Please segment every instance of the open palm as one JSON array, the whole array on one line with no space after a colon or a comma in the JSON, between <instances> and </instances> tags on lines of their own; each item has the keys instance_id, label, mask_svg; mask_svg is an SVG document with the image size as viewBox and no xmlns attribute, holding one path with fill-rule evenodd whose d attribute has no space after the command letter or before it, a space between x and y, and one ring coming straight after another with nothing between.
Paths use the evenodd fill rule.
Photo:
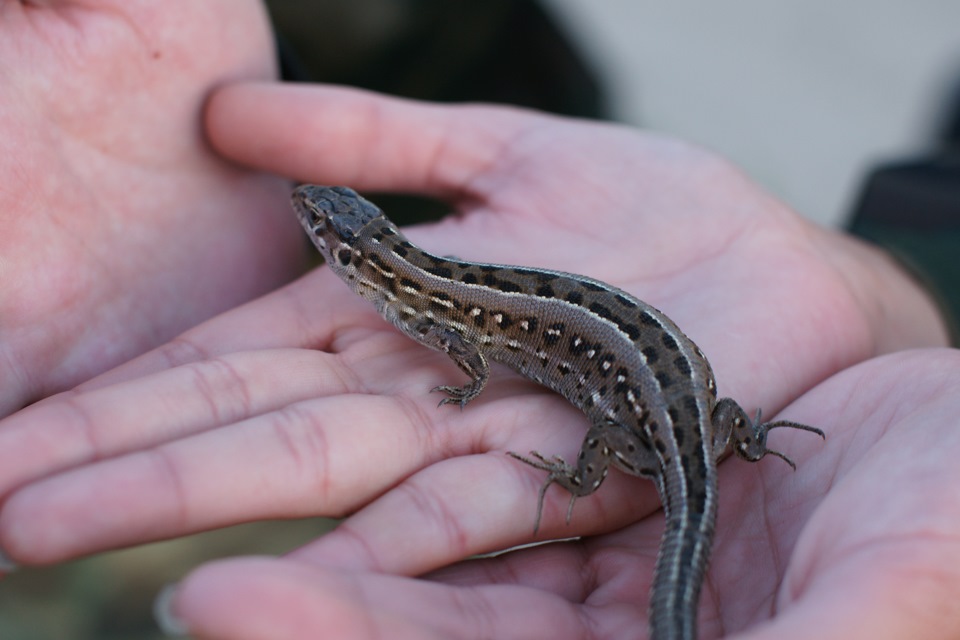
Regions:
<instances>
[{"instance_id":1,"label":"open palm","mask_svg":"<svg viewBox=\"0 0 960 640\"><path fill-rule=\"evenodd\" d=\"M41 563L257 518L321 515L349 516L335 532L281 559L240 559L207 565L183 582L172 606L196 636L229 638L366 637L644 637L646 596L662 526L653 485L614 473L597 494L578 503L569 526L564 521L567 496L550 491L539 536L583 538L478 561L464 558L531 541L536 495L543 475L502 454L533 449L572 457L585 431L584 418L560 398L504 369L497 370L485 393L462 411L442 406L426 390L463 378L452 362L403 338L322 267L283 289L207 322L151 353L0 422L0 546L21 563ZM720 160L690 146L608 125L591 125L500 109L424 106L341 90L250 85L224 89L209 106L211 140L228 156L303 180L428 193L448 199L463 215L408 232L412 239L434 253L563 269L610 281L664 310L702 347L715 367L722 394L773 413L799 397L783 416L818 426L828 432L828 444L802 433L775 433L773 445L799 462L797 474L775 459L722 464L717 544L701 607L705 637L748 628L771 637L810 636L812 614L822 616L822 638L862 619L864 608L879 601L877 576L891 544L921 553L921 531L894 525L917 520L917 504L903 498L881 453L918 422L936 434L953 398L930 381L960 365L951 352L917 352L869 362L809 389L841 369L885 350L943 340L932 311L909 336L892 338L875 316L868 283L885 277L885 296L910 288L889 264L854 245L804 222ZM930 460L929 473L939 478L955 472L941 460ZM916 385L896 390L892 378L910 370ZM866 594L843 609L839 597L856 587ZM932 411L910 404L919 385ZM886 508L880 526L863 516Z\"/></svg>"},{"instance_id":2,"label":"open palm","mask_svg":"<svg viewBox=\"0 0 960 640\"><path fill-rule=\"evenodd\" d=\"M0 2L0 73L4 89L0 97L0 271L0 417L34 400L70 387L162 343L196 323L292 279L302 267L296 226L286 217L274 218L272 212L285 197L283 181L242 171L213 154L201 136L200 118L207 93L228 78L271 78L273 42L258 0L217 0L201 3L161 3L121 0L60 0L53 2Z\"/></svg>"}]
</instances>

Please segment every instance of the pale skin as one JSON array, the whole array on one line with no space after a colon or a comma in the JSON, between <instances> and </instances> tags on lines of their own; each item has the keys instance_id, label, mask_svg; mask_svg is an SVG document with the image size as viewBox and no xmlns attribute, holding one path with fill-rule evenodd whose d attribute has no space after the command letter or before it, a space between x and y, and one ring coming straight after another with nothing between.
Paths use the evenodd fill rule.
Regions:
<instances>
[{"instance_id":1,"label":"pale skin","mask_svg":"<svg viewBox=\"0 0 960 640\"><path fill-rule=\"evenodd\" d=\"M275 72L271 55L273 44L262 7L256 0L216 0L200 3L159 3L140 0L102 0L27 2L0 0L0 229L0 390L0 417L53 392L64 390L166 341L194 324L284 283L303 269L298 226L277 219L271 208L285 196L283 182L239 168L216 156L204 142L197 116L210 89L228 80L272 78Z\"/></svg>"},{"instance_id":2,"label":"pale skin","mask_svg":"<svg viewBox=\"0 0 960 640\"><path fill-rule=\"evenodd\" d=\"M947 348L943 325L926 295L881 253L804 221L721 160L690 145L620 127L573 122L505 109L423 105L342 89L249 83L224 88L207 105L205 124L215 150L239 164L305 181L431 194L446 199L462 216L410 231L412 240L437 253L579 271L615 283L664 310L698 342L714 364L721 392L765 413L822 427L828 441L780 429L769 443L798 462L796 473L774 457L754 465L729 459L720 470L721 503L715 552L701 604L702 637L779 638L948 638L960 631L960 542L955 381L960 373L960 355ZM198 638L596 638L645 637L647 592L663 522L652 483L615 473L564 522L568 497L554 488L548 494L539 538L585 536L580 540L473 562L466 557L531 541L536 495L544 475L504 454L535 449L572 458L586 429L583 418L563 400L503 369L496 369L486 392L463 410L437 406L430 387L465 380L452 362L402 337L322 267L274 293L201 324L156 350L0 422L0 547L21 565L39 564L253 519L315 515L347 516L340 529L282 558L238 558L205 565L183 579L169 606ZM293 219L283 192L270 200L271 220Z\"/></svg>"}]
</instances>

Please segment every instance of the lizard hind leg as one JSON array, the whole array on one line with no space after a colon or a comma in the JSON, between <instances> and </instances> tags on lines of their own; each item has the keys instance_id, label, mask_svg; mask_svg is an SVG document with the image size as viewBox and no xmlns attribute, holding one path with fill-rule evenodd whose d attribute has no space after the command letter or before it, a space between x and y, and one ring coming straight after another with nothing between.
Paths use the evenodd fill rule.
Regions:
<instances>
[{"instance_id":1,"label":"lizard hind leg","mask_svg":"<svg viewBox=\"0 0 960 640\"><path fill-rule=\"evenodd\" d=\"M766 442L769 431L775 428L788 427L811 432L825 438L824 432L818 428L795 422L783 420L765 423L761 421L761 413L758 409L755 419L751 419L739 404L729 398L723 398L717 404L713 412L712 419L714 427L714 453L718 458L732 441L734 453L740 457L754 463L769 453L783 460L795 470L796 466L792 460L781 452L767 448Z\"/></svg>"},{"instance_id":2,"label":"lizard hind leg","mask_svg":"<svg viewBox=\"0 0 960 640\"><path fill-rule=\"evenodd\" d=\"M531 451L528 458L512 451L506 453L514 458L531 466L548 472L547 480L543 484L539 492L533 534L538 532L541 520L545 495L550 485L556 483L570 491L571 497L567 512L566 519L568 524L572 516L573 506L578 495L577 488L579 480L576 475L577 469L568 464L560 455L549 458L536 451Z\"/></svg>"},{"instance_id":3,"label":"lizard hind leg","mask_svg":"<svg viewBox=\"0 0 960 640\"><path fill-rule=\"evenodd\" d=\"M574 504L577 498L586 496L597 490L607 475L610 464L615 461L611 458L610 449L602 438L597 437L598 428L593 426L585 438L580 450L576 466L570 465L560 455L549 458L533 450L528 457L512 452L506 452L512 457L534 467L548 472L547 479L540 489L534 531L538 532L546 492L550 485L555 483L567 490L571 495L566 517L567 524L571 519Z\"/></svg>"}]
</instances>

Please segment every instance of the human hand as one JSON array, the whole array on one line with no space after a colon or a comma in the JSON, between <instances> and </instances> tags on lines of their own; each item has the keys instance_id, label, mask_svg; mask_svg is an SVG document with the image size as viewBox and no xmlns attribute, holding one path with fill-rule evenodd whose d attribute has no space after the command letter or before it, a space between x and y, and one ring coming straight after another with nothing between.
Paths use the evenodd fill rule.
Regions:
<instances>
[{"instance_id":1,"label":"human hand","mask_svg":"<svg viewBox=\"0 0 960 640\"><path fill-rule=\"evenodd\" d=\"M256 0L214 0L202 3L161 3L106 0L40 2L0 2L0 73L5 91L0 99L0 274L0 417L36 399L72 386L172 338L187 327L289 280L303 268L300 231L286 213L286 183L228 164L211 151L201 136L200 117L204 100L215 85L232 79L273 77L273 43L261 3Z\"/></svg>"},{"instance_id":2,"label":"human hand","mask_svg":"<svg viewBox=\"0 0 960 640\"><path fill-rule=\"evenodd\" d=\"M283 637L281 624L311 624L305 615L323 615L327 586L352 584L363 593L455 597L454 592L398 578L436 570L473 554L529 541L540 475L501 454L505 450L574 452L584 432L583 417L559 398L499 370L484 395L461 412L439 410L426 390L460 376L453 365L396 333L322 268L287 288L189 331L170 345L0 423L0 490L9 497L0 516L0 544L22 563L51 562L98 550L259 518L353 514L335 533L269 566L239 564L252 604L237 616L238 592L220 583L176 597L176 611L202 637L257 637L257 623ZM275 169L311 181L423 191L448 197L470 215L409 233L428 250L484 260L532 264L582 272L616 283L663 309L701 345L715 366L722 393L773 411L837 368L872 355L882 343L867 291L850 286L862 272L838 273L840 240L801 221L716 158L688 146L606 125L585 125L498 109L424 107L346 91L251 86L227 89L210 106L213 141L236 158L277 158ZM521 612L564 605L557 597L610 596L597 622L642 624L643 605L662 524L649 516L658 504L649 484L615 473L595 496L579 502L569 527L563 521L567 498L551 490L544 513L543 537L591 535L589 554L560 547L525 552L493 567L531 566L526 584L548 588L515 601ZM800 501L818 498L823 471L806 457L823 445L779 432L773 444L799 461L801 472L731 463L722 467L721 495L746 496L747 506L731 521L722 507L717 556L739 522L765 517ZM756 607L773 593L782 568L771 555L748 595L718 587L719 597ZM789 508L768 535L786 555L809 511ZM629 581L611 585L572 579L577 567L602 568L597 561L629 573ZM835 418L816 404L786 416L823 427L833 442ZM424 630L402 610L375 612ZM716 569L708 580L719 585L740 577ZM574 632L570 614L546 619ZM555 567L542 564L543 553L567 556ZM350 601L340 600L342 622L349 624ZM741 629L744 616L733 616L722 624ZM252 585L246 570L258 571L265 581ZM242 144L226 132L245 132ZM244 633L225 630L244 621ZM774 259L778 269L757 270ZM276 157L273 144L288 150Z\"/></svg>"},{"instance_id":3,"label":"human hand","mask_svg":"<svg viewBox=\"0 0 960 640\"><path fill-rule=\"evenodd\" d=\"M858 365L825 382L790 407L790 416L819 424L830 434L825 450L806 457L815 447L803 445L804 459L796 474L774 461L752 466L737 460L720 466L720 508L713 558L701 600L700 636L757 640L955 638L960 630L960 615L953 601L960 586L960 499L955 491L960 475L955 459L960 440L955 421L960 405L953 383L960 375L960 353L944 349L901 352ZM241 558L211 562L192 573L162 600L167 624L205 638L290 640L324 635L348 638L604 638L645 637L648 590L663 524L663 516L648 517L622 529L481 560L464 560L415 579L422 570L461 560L502 528L517 536L517 526L528 525L537 479L525 483L497 464L462 463L420 472L345 522L345 528L279 559ZM627 490L612 498L604 486L591 500L604 502L589 517L602 517L632 508ZM572 534L601 530L575 516ZM554 507L553 523L562 521L563 504ZM564 535L562 524L550 535Z\"/></svg>"}]
</instances>

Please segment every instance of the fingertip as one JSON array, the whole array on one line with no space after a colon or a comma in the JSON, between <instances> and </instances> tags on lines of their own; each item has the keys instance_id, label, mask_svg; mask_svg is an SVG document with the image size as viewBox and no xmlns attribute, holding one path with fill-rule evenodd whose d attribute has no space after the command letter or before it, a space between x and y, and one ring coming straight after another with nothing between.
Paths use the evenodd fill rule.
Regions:
<instances>
[{"instance_id":1,"label":"fingertip","mask_svg":"<svg viewBox=\"0 0 960 640\"><path fill-rule=\"evenodd\" d=\"M154 618L160 630L169 637L183 637L188 635L190 631L186 623L176 614L174 605L179 585L178 583L172 583L165 586L158 594L154 602L153 609Z\"/></svg>"},{"instance_id":2,"label":"fingertip","mask_svg":"<svg viewBox=\"0 0 960 640\"><path fill-rule=\"evenodd\" d=\"M206 102L203 114L203 124L208 141L214 149L229 158L242 161L246 140L234 134L242 124L254 114L248 113L264 93L269 94L269 83L251 81L227 84L214 90Z\"/></svg>"},{"instance_id":3,"label":"fingertip","mask_svg":"<svg viewBox=\"0 0 960 640\"><path fill-rule=\"evenodd\" d=\"M9 574L14 572L20 567L1 546L0 548L0 576Z\"/></svg>"}]
</instances>

